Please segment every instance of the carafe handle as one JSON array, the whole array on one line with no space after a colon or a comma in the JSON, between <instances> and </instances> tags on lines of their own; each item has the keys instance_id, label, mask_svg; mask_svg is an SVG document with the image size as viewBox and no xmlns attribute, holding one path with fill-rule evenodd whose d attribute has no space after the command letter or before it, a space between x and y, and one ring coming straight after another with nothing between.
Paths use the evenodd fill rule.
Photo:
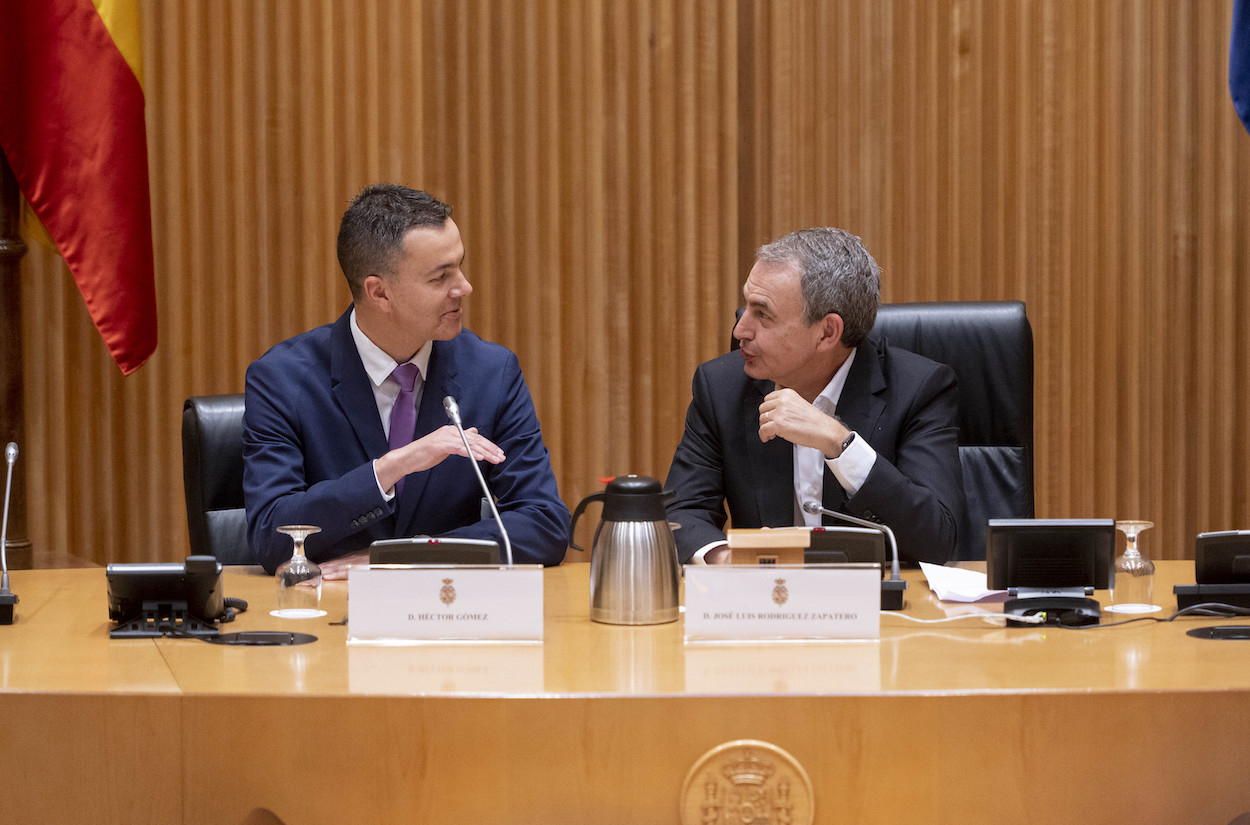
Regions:
<instances>
[{"instance_id":1,"label":"carafe handle","mask_svg":"<svg viewBox=\"0 0 1250 825\"><path fill-rule=\"evenodd\" d=\"M579 518L585 509L587 505L595 501L604 502L606 493L602 491L586 497L579 503L573 513L570 527L569 540L569 545L574 549L585 552L585 549L576 543L574 539L576 526Z\"/></svg>"}]
</instances>

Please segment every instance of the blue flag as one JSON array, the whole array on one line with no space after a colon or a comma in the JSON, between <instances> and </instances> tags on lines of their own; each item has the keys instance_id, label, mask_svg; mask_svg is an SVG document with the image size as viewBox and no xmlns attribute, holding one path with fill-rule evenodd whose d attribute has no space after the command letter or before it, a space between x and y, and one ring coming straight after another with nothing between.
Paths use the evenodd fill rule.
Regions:
<instances>
[{"instance_id":1,"label":"blue flag","mask_svg":"<svg viewBox=\"0 0 1250 825\"><path fill-rule=\"evenodd\" d=\"M1250 0L1234 0L1232 30L1230 45L1229 85L1234 106L1241 120L1250 132Z\"/></svg>"}]
</instances>

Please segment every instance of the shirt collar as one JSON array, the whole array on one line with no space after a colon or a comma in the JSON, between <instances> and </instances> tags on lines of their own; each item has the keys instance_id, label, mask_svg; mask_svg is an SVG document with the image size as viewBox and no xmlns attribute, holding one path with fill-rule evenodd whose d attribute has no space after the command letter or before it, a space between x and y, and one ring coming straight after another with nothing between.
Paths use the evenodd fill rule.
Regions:
<instances>
[{"instance_id":1,"label":"shirt collar","mask_svg":"<svg viewBox=\"0 0 1250 825\"><path fill-rule=\"evenodd\" d=\"M355 307L353 307L349 321L352 336L366 372L375 387L380 387L397 365L393 358L374 343L358 326ZM417 366L423 378L428 377L428 366L432 351L432 341L427 341L408 362Z\"/></svg>"},{"instance_id":2,"label":"shirt collar","mask_svg":"<svg viewBox=\"0 0 1250 825\"><path fill-rule=\"evenodd\" d=\"M857 352L857 348L852 350L847 358L815 400L814 405L830 414L834 412L840 400L840 396L843 390L852 364Z\"/></svg>"}]
</instances>

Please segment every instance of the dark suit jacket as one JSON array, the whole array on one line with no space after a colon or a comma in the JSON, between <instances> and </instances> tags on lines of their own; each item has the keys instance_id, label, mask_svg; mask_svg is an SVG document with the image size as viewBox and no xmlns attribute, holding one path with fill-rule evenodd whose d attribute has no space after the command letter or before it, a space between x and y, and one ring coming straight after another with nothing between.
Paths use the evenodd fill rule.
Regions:
<instances>
[{"instance_id":1,"label":"dark suit jacket","mask_svg":"<svg viewBox=\"0 0 1250 825\"><path fill-rule=\"evenodd\" d=\"M323 528L305 543L308 556L318 562L366 547L375 539L422 535L501 539L496 523L481 518L482 493L468 459L453 455L429 470L407 476L402 495L386 502L378 489L371 462L389 450L369 379L350 333L350 308L338 321L280 343L250 365L246 379L244 425L244 487L249 542L258 562L271 572L292 553L291 539L275 531L282 524L308 523ZM480 464L508 530L516 562L559 564L566 549L570 515L560 497L530 395L514 353L464 330L454 340L434 342L416 426L417 438L449 423L442 402L447 394L457 398L465 427L475 427L505 452L502 465Z\"/></svg>"},{"instance_id":2,"label":"dark suit jacket","mask_svg":"<svg viewBox=\"0 0 1250 825\"><path fill-rule=\"evenodd\" d=\"M827 467L824 476L824 507L887 524L895 533L902 560L944 562L954 551L958 521L965 505L957 440L955 374L949 367L870 338L860 344L836 409L839 418L872 446L879 456L860 491L850 499ZM745 374L741 354L732 351L697 368L683 436L674 456L665 487L676 494L668 508L670 519L682 525L675 533L680 559L687 562L703 545L724 538L727 502L733 527L752 528L794 525L793 443L779 438L764 443L759 440L759 406L774 387L773 381L755 381ZM839 523L826 515L825 524Z\"/></svg>"}]
</instances>

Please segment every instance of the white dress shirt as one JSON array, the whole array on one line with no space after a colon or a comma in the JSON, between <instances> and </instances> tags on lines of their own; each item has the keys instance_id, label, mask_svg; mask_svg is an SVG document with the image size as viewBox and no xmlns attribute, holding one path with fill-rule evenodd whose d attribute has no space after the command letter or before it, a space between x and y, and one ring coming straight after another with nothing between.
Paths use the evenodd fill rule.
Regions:
<instances>
[{"instance_id":1,"label":"white dress shirt","mask_svg":"<svg viewBox=\"0 0 1250 825\"><path fill-rule=\"evenodd\" d=\"M857 493L875 463L877 455L867 440L857 436L838 458L826 458L819 449L793 445L794 456L795 525L820 526L822 516L802 511L802 503L807 500L823 501L823 469L827 465L849 497ZM857 350L853 351L813 403L818 410L833 417Z\"/></svg>"},{"instance_id":2,"label":"white dress shirt","mask_svg":"<svg viewBox=\"0 0 1250 825\"><path fill-rule=\"evenodd\" d=\"M828 458L818 449L793 444L794 526L821 526L821 516L807 513L802 510L802 503L810 498L819 502L823 500L824 467L828 466L849 497L858 492L875 463L877 453L859 434L838 458ZM833 417L857 350L854 349L813 403L819 411ZM706 554L713 549L726 545L723 540L710 543L699 549L691 559L693 564L704 564Z\"/></svg>"},{"instance_id":3,"label":"white dress shirt","mask_svg":"<svg viewBox=\"0 0 1250 825\"><path fill-rule=\"evenodd\" d=\"M389 439L390 415L400 391L399 382L390 375L399 364L366 336L358 325L354 307L348 320L352 335L363 365L371 384L385 436ZM419 410L432 349L432 341L428 341L408 362L416 365L422 377L421 387L414 392L414 407ZM394 490L384 490L377 484L385 500L390 501L394 496ZM377 481L375 465L375 483Z\"/></svg>"}]
</instances>

